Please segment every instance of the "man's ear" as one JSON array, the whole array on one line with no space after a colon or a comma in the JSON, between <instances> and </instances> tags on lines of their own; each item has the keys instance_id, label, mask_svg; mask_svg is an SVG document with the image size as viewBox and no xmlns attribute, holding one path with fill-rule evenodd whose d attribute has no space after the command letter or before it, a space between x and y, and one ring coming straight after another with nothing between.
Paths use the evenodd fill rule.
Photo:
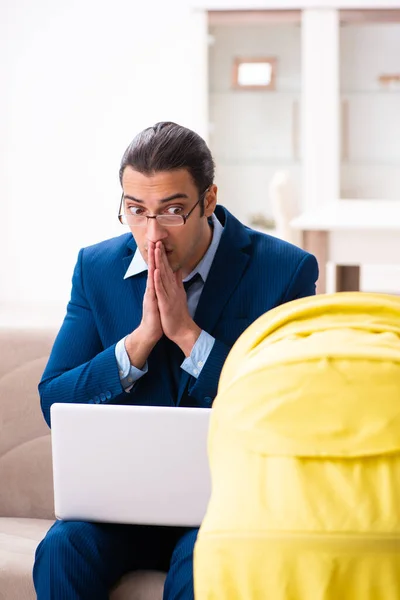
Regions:
<instances>
[{"instance_id":1,"label":"man's ear","mask_svg":"<svg viewBox=\"0 0 400 600\"><path fill-rule=\"evenodd\" d=\"M204 213L206 217L210 217L214 212L217 202L217 194L218 190L217 186L213 184L209 189L205 197L204 206Z\"/></svg>"}]
</instances>

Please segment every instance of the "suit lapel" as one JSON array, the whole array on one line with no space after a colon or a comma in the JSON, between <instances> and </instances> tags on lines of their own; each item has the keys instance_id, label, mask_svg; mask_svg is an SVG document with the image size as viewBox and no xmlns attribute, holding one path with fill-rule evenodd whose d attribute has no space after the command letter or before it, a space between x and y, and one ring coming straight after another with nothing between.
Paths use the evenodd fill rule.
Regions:
<instances>
[{"instance_id":1,"label":"suit lapel","mask_svg":"<svg viewBox=\"0 0 400 600\"><path fill-rule=\"evenodd\" d=\"M124 318L129 325L129 330L132 331L138 327L142 319L143 303L143 298L147 282L147 271L144 271L128 278L123 281L124 289L126 290L127 300L127 311ZM133 258L133 253L136 249L136 244L133 238L128 242L129 255L123 258L124 271L122 272L125 274Z\"/></svg>"},{"instance_id":2,"label":"suit lapel","mask_svg":"<svg viewBox=\"0 0 400 600\"><path fill-rule=\"evenodd\" d=\"M225 305L238 285L242 277L249 260L248 248L252 243L245 227L223 208L225 215L225 224L223 233L197 308L194 319L198 326L211 334L222 312ZM216 214L220 218L221 206Z\"/></svg>"},{"instance_id":3,"label":"suit lapel","mask_svg":"<svg viewBox=\"0 0 400 600\"><path fill-rule=\"evenodd\" d=\"M194 320L199 327L211 335L225 306L232 294L239 284L249 260L249 254L248 250L251 245L251 240L245 227L225 209L217 206L216 215L224 225L224 230L215 256L194 316ZM180 382L178 397L179 404L188 384L190 375L183 371Z\"/></svg>"}]
</instances>

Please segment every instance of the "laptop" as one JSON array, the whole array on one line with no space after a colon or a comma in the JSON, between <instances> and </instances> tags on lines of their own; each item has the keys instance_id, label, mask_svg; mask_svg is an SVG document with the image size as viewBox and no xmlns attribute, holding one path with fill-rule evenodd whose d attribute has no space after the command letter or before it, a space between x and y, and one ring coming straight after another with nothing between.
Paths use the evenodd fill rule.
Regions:
<instances>
[{"instance_id":1,"label":"laptop","mask_svg":"<svg viewBox=\"0 0 400 600\"><path fill-rule=\"evenodd\" d=\"M52 440L55 512L57 519L118 523L198 527L204 517L210 495L211 488L207 452L207 443L209 420L211 409L176 407L151 407L145 406L64 404L57 403L51 406Z\"/></svg>"}]
</instances>

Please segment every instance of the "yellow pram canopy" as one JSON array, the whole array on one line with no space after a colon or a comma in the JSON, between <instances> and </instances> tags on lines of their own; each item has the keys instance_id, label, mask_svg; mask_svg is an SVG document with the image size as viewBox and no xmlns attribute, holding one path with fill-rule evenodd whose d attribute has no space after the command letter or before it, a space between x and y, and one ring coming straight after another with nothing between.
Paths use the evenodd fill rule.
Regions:
<instances>
[{"instance_id":1,"label":"yellow pram canopy","mask_svg":"<svg viewBox=\"0 0 400 600\"><path fill-rule=\"evenodd\" d=\"M400 298L381 294L343 293L311 297L291 302L265 314L247 329L234 346L223 369L211 419L209 442L212 494L207 513L199 533L195 556L195 581L196 599L256 600L264 598L274 600L399 600L400 590Z\"/></svg>"}]
</instances>

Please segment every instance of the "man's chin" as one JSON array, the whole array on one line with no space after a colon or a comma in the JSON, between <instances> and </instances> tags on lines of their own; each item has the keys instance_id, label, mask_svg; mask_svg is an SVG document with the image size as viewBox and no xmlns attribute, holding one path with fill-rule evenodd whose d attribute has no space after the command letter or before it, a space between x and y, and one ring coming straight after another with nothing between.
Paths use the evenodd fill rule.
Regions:
<instances>
[{"instance_id":1,"label":"man's chin","mask_svg":"<svg viewBox=\"0 0 400 600\"><path fill-rule=\"evenodd\" d=\"M174 273L181 269L181 265L175 261L169 261L169 264L171 268Z\"/></svg>"},{"instance_id":2,"label":"man's chin","mask_svg":"<svg viewBox=\"0 0 400 600\"><path fill-rule=\"evenodd\" d=\"M168 256L168 261L169 265L174 273L181 269L182 267L181 263L174 257L172 253L170 254L172 255Z\"/></svg>"}]
</instances>

